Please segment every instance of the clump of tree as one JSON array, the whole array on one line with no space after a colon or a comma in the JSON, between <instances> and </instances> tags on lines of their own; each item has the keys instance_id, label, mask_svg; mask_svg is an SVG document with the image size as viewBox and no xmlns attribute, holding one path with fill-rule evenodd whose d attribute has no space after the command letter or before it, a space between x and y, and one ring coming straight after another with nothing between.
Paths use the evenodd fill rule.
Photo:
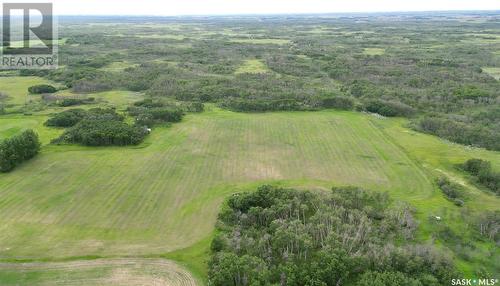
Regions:
<instances>
[{"instance_id":1,"label":"clump of tree","mask_svg":"<svg viewBox=\"0 0 500 286\"><path fill-rule=\"evenodd\" d=\"M28 160L36 156L40 150L41 144L39 140L38 136L33 130L29 129L20 134L13 137L0 142L0 172L8 172L12 171L15 167L19 165L23 162Z\"/></svg>"},{"instance_id":2,"label":"clump of tree","mask_svg":"<svg viewBox=\"0 0 500 286\"><path fill-rule=\"evenodd\" d=\"M52 117L48 119L45 123L46 126L57 127L69 127L73 126L83 119L87 114L86 110L80 109L70 109L72 110L67 110L56 114Z\"/></svg>"},{"instance_id":3,"label":"clump of tree","mask_svg":"<svg viewBox=\"0 0 500 286\"><path fill-rule=\"evenodd\" d=\"M393 204L386 193L373 192L351 187L336 189L329 193L317 193L263 186L255 192L233 195L228 201L219 215L217 226L218 233L211 245L212 255L209 265L209 285L391 285L446 285L456 274L452 260L435 248L406 242L412 239L416 226L412 208L404 203Z\"/></svg>"},{"instance_id":4,"label":"clump of tree","mask_svg":"<svg viewBox=\"0 0 500 286\"><path fill-rule=\"evenodd\" d=\"M443 176L437 179L437 184L440 189L445 195L448 199L452 201L455 205L459 206L463 206L465 197L464 190L459 184L452 182L447 178Z\"/></svg>"},{"instance_id":5,"label":"clump of tree","mask_svg":"<svg viewBox=\"0 0 500 286\"><path fill-rule=\"evenodd\" d=\"M50 93L54 93L58 90L53 86L45 84L40 84L42 85L37 85L29 87L28 89L29 93L34 94L41 94Z\"/></svg>"},{"instance_id":6,"label":"clump of tree","mask_svg":"<svg viewBox=\"0 0 500 286\"><path fill-rule=\"evenodd\" d=\"M140 143L148 133L146 129L136 126L130 125L122 121L95 119L84 119L64 132L59 138L53 141L53 143L67 143L80 144L88 146L109 146L113 145L117 146L136 145Z\"/></svg>"},{"instance_id":7,"label":"clump of tree","mask_svg":"<svg viewBox=\"0 0 500 286\"><path fill-rule=\"evenodd\" d=\"M91 97L87 98L65 98L57 102L57 105L63 107L67 107L71 106L88 104L93 103L95 100L95 98Z\"/></svg>"},{"instance_id":8,"label":"clump of tree","mask_svg":"<svg viewBox=\"0 0 500 286\"><path fill-rule=\"evenodd\" d=\"M390 117L409 117L415 114L415 110L410 106L400 102L395 101L375 100L368 100L365 104L366 111L379 114L383 116Z\"/></svg>"},{"instance_id":9,"label":"clump of tree","mask_svg":"<svg viewBox=\"0 0 500 286\"><path fill-rule=\"evenodd\" d=\"M89 110L77 109L72 109L61 112L54 115L45 122L45 126L58 127L70 127L75 125L84 119L99 120L108 120L121 121L124 119L123 115L118 114L115 110L110 108L106 109L102 108L94 108Z\"/></svg>"},{"instance_id":10,"label":"clump of tree","mask_svg":"<svg viewBox=\"0 0 500 286\"><path fill-rule=\"evenodd\" d=\"M146 126L150 127L156 124L167 123L173 123L180 122L184 115L184 111L180 108L175 105L167 104L163 102L159 101L154 101L151 99L145 99L145 100L137 102L132 106L128 107L127 112L128 110L129 115L135 117L136 121L136 125L142 126Z\"/></svg>"},{"instance_id":11,"label":"clump of tree","mask_svg":"<svg viewBox=\"0 0 500 286\"><path fill-rule=\"evenodd\" d=\"M114 145L119 146L139 144L144 138L148 134L148 130L143 127L128 124L123 122L124 116L118 113L113 109L94 108L87 111L80 109L75 109L62 112L57 114L45 123L49 126L70 127L58 138L52 141L54 143L67 143L80 144L88 146L107 146Z\"/></svg>"},{"instance_id":12,"label":"clump of tree","mask_svg":"<svg viewBox=\"0 0 500 286\"><path fill-rule=\"evenodd\" d=\"M498 195L500 195L500 173L493 171L492 167L490 162L485 160L479 159L470 159L460 166L462 169L467 172L474 177L476 182L494 192Z\"/></svg>"}]
</instances>

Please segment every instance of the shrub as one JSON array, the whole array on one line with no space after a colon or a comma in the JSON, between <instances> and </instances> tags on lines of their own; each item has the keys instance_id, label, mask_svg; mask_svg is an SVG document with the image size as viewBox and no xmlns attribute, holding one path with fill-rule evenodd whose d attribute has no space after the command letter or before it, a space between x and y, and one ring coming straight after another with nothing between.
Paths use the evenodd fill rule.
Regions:
<instances>
[{"instance_id":1,"label":"shrub","mask_svg":"<svg viewBox=\"0 0 500 286\"><path fill-rule=\"evenodd\" d=\"M81 99L71 98L65 98L59 102L58 103L59 106L63 107L67 107L72 106L85 104L90 103L94 101L94 98Z\"/></svg>"},{"instance_id":2,"label":"shrub","mask_svg":"<svg viewBox=\"0 0 500 286\"><path fill-rule=\"evenodd\" d=\"M130 125L120 121L97 119L99 120L89 119L84 119L71 128L64 132L61 137L55 140L54 143L64 142L69 143L76 143L88 146L106 146L115 145L119 146L140 144L148 132L143 128Z\"/></svg>"},{"instance_id":3,"label":"shrub","mask_svg":"<svg viewBox=\"0 0 500 286\"><path fill-rule=\"evenodd\" d=\"M46 126L57 127L70 127L75 125L79 122L84 119L97 120L102 120L123 121L124 117L116 112L114 109L93 108L87 111L82 109L72 109L55 114L52 118L48 119L45 123Z\"/></svg>"},{"instance_id":4,"label":"shrub","mask_svg":"<svg viewBox=\"0 0 500 286\"><path fill-rule=\"evenodd\" d=\"M471 159L462 164L461 168L475 177L477 182L490 190L494 192L498 195L500 195L500 173L494 172L489 161L478 159Z\"/></svg>"},{"instance_id":5,"label":"shrub","mask_svg":"<svg viewBox=\"0 0 500 286\"><path fill-rule=\"evenodd\" d=\"M136 117L136 125L143 126L152 126L159 123L173 123L180 122L184 116L184 112L182 110L175 107L151 107L149 108L144 106L157 106L160 104L154 103L148 103L140 102L138 105L129 107L127 110L130 115Z\"/></svg>"},{"instance_id":6,"label":"shrub","mask_svg":"<svg viewBox=\"0 0 500 286\"><path fill-rule=\"evenodd\" d=\"M394 117L399 116L408 117L414 115L415 111L412 107L400 102L393 101L375 100L371 100L365 103L365 109L370 112L379 114L388 117Z\"/></svg>"},{"instance_id":7,"label":"shrub","mask_svg":"<svg viewBox=\"0 0 500 286\"><path fill-rule=\"evenodd\" d=\"M323 98L321 102L321 106L325 108L333 108L345 110L352 110L354 107L354 101L352 98L343 96L335 96L337 97L333 97Z\"/></svg>"},{"instance_id":8,"label":"shrub","mask_svg":"<svg viewBox=\"0 0 500 286\"><path fill-rule=\"evenodd\" d=\"M58 113L51 118L48 119L45 123L46 126L57 127L69 127L73 126L83 119L87 114L86 110L80 109L73 109L69 110Z\"/></svg>"},{"instance_id":9,"label":"shrub","mask_svg":"<svg viewBox=\"0 0 500 286\"><path fill-rule=\"evenodd\" d=\"M7 172L12 171L15 167L23 162L32 158L37 155L40 149L41 144L40 144L38 136L34 131L29 129L20 134L15 136L0 143L0 172Z\"/></svg>"},{"instance_id":10,"label":"shrub","mask_svg":"<svg viewBox=\"0 0 500 286\"><path fill-rule=\"evenodd\" d=\"M43 85L38 85L32 86L28 88L29 93L34 94L53 93L54 93L58 90L56 88L50 85L42 84Z\"/></svg>"},{"instance_id":11,"label":"shrub","mask_svg":"<svg viewBox=\"0 0 500 286\"><path fill-rule=\"evenodd\" d=\"M445 194L448 199L452 201L455 205L459 206L463 206L464 202L463 200L464 198L464 193L463 188L459 185L455 183L449 181L449 179L443 176L437 179L437 183L442 192Z\"/></svg>"},{"instance_id":12,"label":"shrub","mask_svg":"<svg viewBox=\"0 0 500 286\"><path fill-rule=\"evenodd\" d=\"M491 170L491 163L487 161L481 159L477 159L473 158L466 161L462 166L463 169L469 173L475 176L477 176L482 172L490 172Z\"/></svg>"}]
</instances>

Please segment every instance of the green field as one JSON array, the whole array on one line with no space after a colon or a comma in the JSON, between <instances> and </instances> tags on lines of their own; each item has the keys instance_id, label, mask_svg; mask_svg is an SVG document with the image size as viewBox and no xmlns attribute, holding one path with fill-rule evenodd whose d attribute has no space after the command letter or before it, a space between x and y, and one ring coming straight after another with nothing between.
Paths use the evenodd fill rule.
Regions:
<instances>
[{"instance_id":1,"label":"green field","mask_svg":"<svg viewBox=\"0 0 500 286\"><path fill-rule=\"evenodd\" d=\"M263 183L273 183L282 185L326 189L333 185L356 185L389 192L394 198L407 201L418 207L418 216L422 221L433 215L440 215L451 220L458 210L432 185L432 170L439 169L445 172L453 169L451 164L472 156L487 157L498 165L500 155L492 152L467 150L463 147L455 146L456 151L434 137L413 133L400 127L400 122L381 119L359 113L331 111L252 114L234 113L213 108L205 113L188 116L184 122L169 128L157 128L142 146L131 148L92 148L72 146L46 146L38 157L9 174L0 174L0 186L3 198L0 208L2 227L0 234L0 256L4 259L65 259L76 257L97 255L101 257L142 256L161 254L188 247L210 236L220 204L228 194L251 188ZM468 204L474 209L495 209L499 200L478 190L475 199ZM30 125L46 136L48 131L28 120L17 120ZM1 136L12 135L12 131L2 131ZM422 230L422 238L426 238L425 226Z\"/></svg>"},{"instance_id":2,"label":"green field","mask_svg":"<svg viewBox=\"0 0 500 286\"><path fill-rule=\"evenodd\" d=\"M255 74L265 73L269 71L267 67L263 62L259 60L254 59L252 60L246 60L235 72L235 74L242 74L246 73Z\"/></svg>"}]
</instances>

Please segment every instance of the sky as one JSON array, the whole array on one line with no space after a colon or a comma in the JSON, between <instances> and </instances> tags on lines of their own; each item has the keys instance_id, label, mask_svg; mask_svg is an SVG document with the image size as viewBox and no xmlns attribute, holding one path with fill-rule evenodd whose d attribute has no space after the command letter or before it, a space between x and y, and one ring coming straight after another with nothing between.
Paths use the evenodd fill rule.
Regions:
<instances>
[{"instance_id":1,"label":"sky","mask_svg":"<svg viewBox=\"0 0 500 286\"><path fill-rule=\"evenodd\" d=\"M50 2L54 3L55 14L64 15L156 15L160 16L187 15L217 15L240 14L284 14L307 13L332 13L355 12L382 12L405 11L432 11L455 10L500 10L500 0L44 0L28 0L24 1L14 0L0 0L0 3L9 2Z\"/></svg>"}]
</instances>

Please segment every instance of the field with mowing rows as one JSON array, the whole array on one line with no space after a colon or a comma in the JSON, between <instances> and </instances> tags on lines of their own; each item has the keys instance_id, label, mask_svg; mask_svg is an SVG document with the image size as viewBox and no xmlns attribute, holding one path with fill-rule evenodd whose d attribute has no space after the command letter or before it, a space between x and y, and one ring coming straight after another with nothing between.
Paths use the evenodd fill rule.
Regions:
<instances>
[{"instance_id":1,"label":"field with mowing rows","mask_svg":"<svg viewBox=\"0 0 500 286\"><path fill-rule=\"evenodd\" d=\"M153 285L188 286L193 286L197 284L188 271L169 261L161 259L99 259L97 260L86 260L66 262L57 262L47 263L39 262L20 264L4 264L0 263L0 274L2 285L19 285L20 280L25 285L65 285L72 286L111 285L125 285L130 286Z\"/></svg>"},{"instance_id":2,"label":"field with mowing rows","mask_svg":"<svg viewBox=\"0 0 500 286\"><path fill-rule=\"evenodd\" d=\"M191 115L182 123L169 128L159 128L138 148L91 148L72 146L46 146L38 157L9 174L0 175L2 230L0 234L0 256L14 258L51 257L57 258L88 255L143 255L167 252L186 247L210 235L219 205L226 195L250 184L294 180L290 184L317 186L343 185L354 184L373 189L390 191L395 197L411 200L433 200L433 186L423 172L371 122L370 116L345 112L242 114L216 110L197 115ZM437 197L438 202L447 203L444 199Z\"/></svg>"},{"instance_id":3,"label":"field with mowing rows","mask_svg":"<svg viewBox=\"0 0 500 286\"><path fill-rule=\"evenodd\" d=\"M240 114L212 108L205 113L188 116L184 122L168 128L157 128L144 144L133 148L92 148L73 146L45 146L41 155L9 174L0 174L1 205L0 256L4 259L65 259L86 256L114 257L164 254L190 246L210 236L220 204L228 194L251 188L263 183L274 183L282 185L325 189L335 185L356 185L390 192L394 198L409 201L419 208L418 217L423 220L432 215L454 218L456 208L436 190L430 178L432 170L446 170L453 163L469 156L486 157L499 164L498 155L491 152L468 150L460 146L441 157L439 153L450 147L432 136L412 133L395 121L380 119L365 114L335 111L252 114ZM477 190L478 199L470 202L470 207L493 209L499 201ZM30 125L46 136L50 133L44 126ZM410 148L402 148L394 138L398 138ZM421 234L425 239L427 227L423 225ZM415 146L427 146L428 150L419 150ZM421 164L417 162L426 158L431 161ZM30 118L16 122L32 122Z\"/></svg>"}]
</instances>

